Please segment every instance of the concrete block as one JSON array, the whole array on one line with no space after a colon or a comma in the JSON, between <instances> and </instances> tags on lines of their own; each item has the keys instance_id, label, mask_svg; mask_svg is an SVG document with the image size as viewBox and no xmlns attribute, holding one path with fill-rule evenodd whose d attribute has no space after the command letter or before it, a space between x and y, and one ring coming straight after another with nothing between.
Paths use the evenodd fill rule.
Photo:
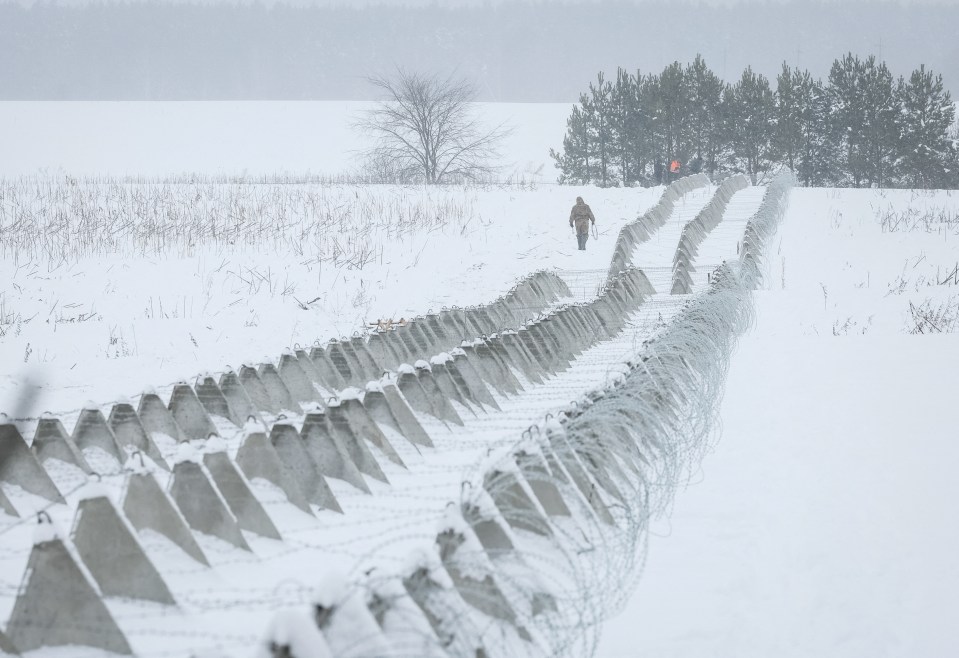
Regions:
<instances>
[{"instance_id":1,"label":"concrete block","mask_svg":"<svg viewBox=\"0 0 959 658\"><path fill-rule=\"evenodd\" d=\"M357 466L354 462L346 445L338 432L334 432L325 413L308 413L300 433L305 446L318 470L323 476L336 478L351 484L365 493L371 493Z\"/></svg>"},{"instance_id":2,"label":"concrete block","mask_svg":"<svg viewBox=\"0 0 959 658\"><path fill-rule=\"evenodd\" d=\"M393 381L384 381L381 385L381 391L389 411L396 420L400 432L412 443L429 447L433 447L433 442L412 411L410 406ZM376 420L373 410L373 398L364 400L371 415Z\"/></svg>"},{"instance_id":3,"label":"concrete block","mask_svg":"<svg viewBox=\"0 0 959 658\"><path fill-rule=\"evenodd\" d=\"M35 456L27 446L15 425L9 423L0 425L0 482L18 486L28 492L42 497L52 502L65 503L64 499L54 483Z\"/></svg>"},{"instance_id":4,"label":"concrete block","mask_svg":"<svg viewBox=\"0 0 959 658\"><path fill-rule=\"evenodd\" d=\"M247 392L236 373L231 370L220 375L219 387L230 408L234 418L242 420L244 426L251 417L262 422L258 409ZM261 384L260 393L266 395ZM250 369L254 376L256 371Z\"/></svg>"},{"instance_id":5,"label":"concrete block","mask_svg":"<svg viewBox=\"0 0 959 658\"><path fill-rule=\"evenodd\" d=\"M335 512L342 513L342 509L307 449L304 441L293 426L283 423L276 423L271 430L270 440L286 470L287 476L294 481L310 503Z\"/></svg>"},{"instance_id":6,"label":"concrete block","mask_svg":"<svg viewBox=\"0 0 959 658\"><path fill-rule=\"evenodd\" d=\"M9 638L0 630L0 656L21 656L20 652Z\"/></svg>"},{"instance_id":7,"label":"concrete block","mask_svg":"<svg viewBox=\"0 0 959 658\"><path fill-rule=\"evenodd\" d=\"M383 366L377 362L368 348L367 342L361 336L355 336L350 339L350 345L363 373L365 381L360 383L364 384L368 381L378 379L383 370Z\"/></svg>"},{"instance_id":8,"label":"concrete block","mask_svg":"<svg viewBox=\"0 0 959 658\"><path fill-rule=\"evenodd\" d=\"M346 382L331 360L328 352L321 347L317 346L310 349L310 358L321 380L327 388L334 390L341 390L347 386Z\"/></svg>"},{"instance_id":9,"label":"concrete block","mask_svg":"<svg viewBox=\"0 0 959 658\"><path fill-rule=\"evenodd\" d=\"M348 386L356 386L358 381L362 378L358 372L359 368L358 364L351 359L347 353L342 342L331 342L327 347L327 354L330 360L343 382Z\"/></svg>"},{"instance_id":10,"label":"concrete block","mask_svg":"<svg viewBox=\"0 0 959 658\"><path fill-rule=\"evenodd\" d=\"M109 499L105 495L81 500L77 510L72 533L72 540L81 559L98 585L103 596L111 596L147 600L168 605L176 605L175 601L167 585Z\"/></svg>"},{"instance_id":11,"label":"concrete block","mask_svg":"<svg viewBox=\"0 0 959 658\"><path fill-rule=\"evenodd\" d=\"M315 402L321 399L321 396L300 365L294 354L286 353L280 356L278 371L280 378L295 401L299 403Z\"/></svg>"},{"instance_id":12,"label":"concrete block","mask_svg":"<svg viewBox=\"0 0 959 658\"><path fill-rule=\"evenodd\" d=\"M503 517L511 527L526 530L549 538L554 534L549 523L522 486L520 476L515 473L493 469L487 472L484 477L484 488L493 500Z\"/></svg>"},{"instance_id":13,"label":"concrete block","mask_svg":"<svg viewBox=\"0 0 959 658\"><path fill-rule=\"evenodd\" d=\"M211 435L218 435L217 431L205 408L200 401L191 387L185 383L181 382L174 387L169 404L169 409L174 419L185 437L189 440L205 440Z\"/></svg>"},{"instance_id":14,"label":"concrete block","mask_svg":"<svg viewBox=\"0 0 959 658\"><path fill-rule=\"evenodd\" d=\"M127 460L127 453L119 444L116 438L99 409L93 408L86 408L81 411L72 434L72 438L77 447L82 451L98 448L106 454L112 457L122 466Z\"/></svg>"},{"instance_id":15,"label":"concrete block","mask_svg":"<svg viewBox=\"0 0 959 658\"><path fill-rule=\"evenodd\" d=\"M463 547L467 542L464 534L448 527L437 534L436 542L444 568L449 575L456 589L465 602L485 615L498 619L514 627L523 639L529 641L531 638L525 628L519 623L515 610L491 574L487 556L481 550L479 555L471 554Z\"/></svg>"},{"instance_id":16,"label":"concrete block","mask_svg":"<svg viewBox=\"0 0 959 658\"><path fill-rule=\"evenodd\" d=\"M343 408L335 404L328 407L327 412L328 426L332 435L337 442L345 447L350 459L362 473L386 483L389 481L371 452L361 437L356 435Z\"/></svg>"},{"instance_id":17,"label":"concrete block","mask_svg":"<svg viewBox=\"0 0 959 658\"><path fill-rule=\"evenodd\" d=\"M571 512L557 486L553 481L553 477L539 456L520 451L514 455L514 460L530 487L534 495L546 513L551 516L572 516Z\"/></svg>"},{"instance_id":18,"label":"concrete block","mask_svg":"<svg viewBox=\"0 0 959 658\"><path fill-rule=\"evenodd\" d=\"M400 328L396 328L381 334L385 343L397 357L397 367L402 363L411 363L415 361L416 357L413 352L409 349L403 340L400 333Z\"/></svg>"},{"instance_id":19,"label":"concrete block","mask_svg":"<svg viewBox=\"0 0 959 658\"><path fill-rule=\"evenodd\" d=\"M418 606L429 623L441 646L452 656L486 657L486 653L480 639L478 629L472 628L465 603L454 588L440 583L450 578L440 566L431 568L421 567L402 579L404 588L412 601ZM439 571L442 575L434 576L432 571Z\"/></svg>"},{"instance_id":20,"label":"concrete block","mask_svg":"<svg viewBox=\"0 0 959 658\"><path fill-rule=\"evenodd\" d=\"M379 367L380 374L386 369L395 370L401 361L400 357L395 353L385 338L386 332L377 332L370 335L366 344L366 348L370 356Z\"/></svg>"},{"instance_id":21,"label":"concrete block","mask_svg":"<svg viewBox=\"0 0 959 658\"><path fill-rule=\"evenodd\" d=\"M430 365L434 381L445 399L457 402L476 417L476 413L466 394L459 389L452 377L446 365L446 363L438 359L434 358Z\"/></svg>"},{"instance_id":22,"label":"concrete block","mask_svg":"<svg viewBox=\"0 0 959 658\"><path fill-rule=\"evenodd\" d=\"M192 558L205 566L209 566L209 562L190 531L185 520L150 473L131 474L127 481L123 502L123 513L138 532L148 529L163 535L178 546Z\"/></svg>"},{"instance_id":23,"label":"concrete block","mask_svg":"<svg viewBox=\"0 0 959 658\"><path fill-rule=\"evenodd\" d=\"M19 591L7 628L8 637L20 651L29 652L40 648L78 645L97 648L123 655L132 655L131 647L93 586L78 566L60 538L35 543L27 565L25 579Z\"/></svg>"},{"instance_id":24,"label":"concrete block","mask_svg":"<svg viewBox=\"0 0 959 658\"><path fill-rule=\"evenodd\" d=\"M257 372L259 378L267 392L273 405L281 410L285 410L297 414L302 413L302 410L281 377L275 366L269 363L264 363L259 365Z\"/></svg>"},{"instance_id":25,"label":"concrete block","mask_svg":"<svg viewBox=\"0 0 959 658\"><path fill-rule=\"evenodd\" d=\"M159 433L169 437L178 442L183 442L188 440L167 407L155 393L145 393L141 396L138 408L138 417L145 430L150 434Z\"/></svg>"},{"instance_id":26,"label":"concrete block","mask_svg":"<svg viewBox=\"0 0 959 658\"><path fill-rule=\"evenodd\" d=\"M203 461L214 482L236 519L240 528L271 539L282 540L282 537L263 507L250 489L248 484L232 462L226 452L204 453Z\"/></svg>"},{"instance_id":27,"label":"concrete block","mask_svg":"<svg viewBox=\"0 0 959 658\"><path fill-rule=\"evenodd\" d=\"M41 464L48 459L56 459L73 465L79 468L86 474L90 474L92 470L80 450L66 432L60 420L52 417L44 417L39 420L34 436L31 448Z\"/></svg>"},{"instance_id":28,"label":"concrete block","mask_svg":"<svg viewBox=\"0 0 959 658\"><path fill-rule=\"evenodd\" d=\"M464 376L457 365L454 356L450 355L450 359L444 363L444 368L459 393L464 399L468 401L473 410L479 410L485 413L487 412L480 399L481 394L474 391L470 384ZM485 385L477 379L478 383L485 389Z\"/></svg>"},{"instance_id":29,"label":"concrete block","mask_svg":"<svg viewBox=\"0 0 959 658\"><path fill-rule=\"evenodd\" d=\"M483 380L483 376L479 373L477 369L465 348L457 348L452 354L454 360L453 365L460 375L472 394L480 403L501 412L500 407L490 392Z\"/></svg>"},{"instance_id":30,"label":"concrete block","mask_svg":"<svg viewBox=\"0 0 959 658\"><path fill-rule=\"evenodd\" d=\"M593 509L599 519L609 525L614 525L615 522L605 502L599 489L562 434L548 432L548 440L556 458L568 474L582 495Z\"/></svg>"},{"instance_id":31,"label":"concrete block","mask_svg":"<svg viewBox=\"0 0 959 658\"><path fill-rule=\"evenodd\" d=\"M402 366L397 378L397 386L403 397L412 409L423 414L436 415L431 401L412 368L405 370Z\"/></svg>"},{"instance_id":32,"label":"concrete block","mask_svg":"<svg viewBox=\"0 0 959 658\"><path fill-rule=\"evenodd\" d=\"M283 490L288 500L303 511L311 515L313 514L306 497L295 480L287 476L285 467L268 437L262 432L251 432L243 440L238 450L236 458L237 465L249 481L260 478L269 482Z\"/></svg>"},{"instance_id":33,"label":"concrete block","mask_svg":"<svg viewBox=\"0 0 959 658\"><path fill-rule=\"evenodd\" d=\"M377 446L388 459L401 467L406 468L404 463L385 435L372 419L361 401L355 398L347 398L340 402L339 407L345 415L355 436L362 438ZM330 409L335 409L337 405L331 405Z\"/></svg>"},{"instance_id":34,"label":"concrete block","mask_svg":"<svg viewBox=\"0 0 959 658\"><path fill-rule=\"evenodd\" d=\"M215 416L231 422L235 425L242 427L247 418L240 418L234 413L225 397L217 384L216 380L210 375L198 377L194 385L197 398L210 416Z\"/></svg>"},{"instance_id":35,"label":"concrete block","mask_svg":"<svg viewBox=\"0 0 959 658\"><path fill-rule=\"evenodd\" d=\"M3 492L2 488L0 488L0 510L9 515L13 517L19 517L19 514L15 507Z\"/></svg>"},{"instance_id":36,"label":"concrete block","mask_svg":"<svg viewBox=\"0 0 959 658\"><path fill-rule=\"evenodd\" d=\"M465 425L462 420L447 398L440 389L433 376L431 370L425 362L418 362L421 364L415 368L415 374L429 401L434 415L442 420L461 426Z\"/></svg>"},{"instance_id":37,"label":"concrete block","mask_svg":"<svg viewBox=\"0 0 959 658\"><path fill-rule=\"evenodd\" d=\"M259 412L263 412L274 415L280 413L280 406L272 399L254 367L245 365L239 369L238 379L250 401ZM224 385L221 379L221 388Z\"/></svg>"},{"instance_id":38,"label":"concrete block","mask_svg":"<svg viewBox=\"0 0 959 658\"><path fill-rule=\"evenodd\" d=\"M171 496L179 508L188 524L193 530L217 537L241 549L252 552L242 533L235 517L200 465L190 461L182 461L174 466L170 487Z\"/></svg>"},{"instance_id":39,"label":"concrete block","mask_svg":"<svg viewBox=\"0 0 959 658\"><path fill-rule=\"evenodd\" d=\"M107 423L121 447L130 446L148 456L156 465L165 470L170 470L158 447L146 430L130 403L116 403L111 410Z\"/></svg>"}]
</instances>

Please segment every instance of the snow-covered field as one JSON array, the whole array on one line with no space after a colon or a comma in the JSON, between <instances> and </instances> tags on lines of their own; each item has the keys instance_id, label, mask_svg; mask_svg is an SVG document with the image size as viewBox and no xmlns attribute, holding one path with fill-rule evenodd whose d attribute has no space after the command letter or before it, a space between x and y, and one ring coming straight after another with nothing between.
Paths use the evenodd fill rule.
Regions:
<instances>
[{"instance_id":1,"label":"snow-covered field","mask_svg":"<svg viewBox=\"0 0 959 658\"><path fill-rule=\"evenodd\" d=\"M718 440L669 516L654 524L642 579L623 611L607 623L597 656L948 656L959 652L956 631L959 533L949 511L959 489L948 473L958 453L950 437L957 419L950 402L959 355L959 194L797 188L767 260L769 274L757 295L757 322L732 359ZM593 298L607 270L618 229L657 203L663 190L574 188L550 185L541 171L525 185L428 189L357 185L70 181L61 174L0 180L4 216L0 292L0 411L12 411L28 439L36 415L48 409L71 419L88 398L102 405L208 371L276 358L284 349L349 335L371 321L491 301L532 270L553 269L569 284L574 301ZM388 433L409 470L380 459L390 485L370 481L372 497L336 479L329 482L346 514L300 512L260 480L253 484L285 541L246 535L252 554L201 536L212 569L200 568L161 536L141 538L178 602L179 608L106 599L138 655L248 656L277 609L310 601L317 582L331 575L401 567L412 549L431 545L442 510L491 452L515 442L524 429L587 391L607 383L683 302L667 294L672 260L683 227L711 199L713 186L685 194L664 226L632 255L659 293L631 318L626 331L585 351L568 370L512 397L497 396L502 412L464 416L466 427L452 431L433 419L421 417L437 447L422 450ZM0 104L0 134L20 160L0 176L63 166L69 173L161 176L192 171L207 175L312 171L333 174L348 170L350 106L330 104ZM534 173L562 132L566 106L489 106L488 117L518 121L510 148L521 170ZM764 189L749 187L734 195L720 224L699 248L695 284L702 291L707 271L738 253L746 220L758 207ZM0 543L0 621L9 617L32 541L32 526L5 518ZM566 220L575 196L583 195L598 217L599 237L578 253ZM71 525L79 491L50 513L63 531ZM155 218L145 230L132 230L125 217L137 205ZM319 111L340 128L313 133L301 130ZM38 499L3 488L26 518ZM124 475L107 473L99 487L118 498ZM241 438L236 429L222 424L223 442L233 453ZM54 476L65 490L83 477L63 469ZM12 130L10 121L30 115L25 130ZM179 450L171 443L160 446L171 461ZM80 655L71 649L34 655Z\"/></svg>"},{"instance_id":2,"label":"snow-covered field","mask_svg":"<svg viewBox=\"0 0 959 658\"><path fill-rule=\"evenodd\" d=\"M953 519L959 485L951 469L957 458L955 382L959 353L959 289L955 274L959 253L959 194L947 192L795 189L770 265L766 289L757 293L757 324L734 357L721 414L721 438L686 491L679 492L672 516L653 527L648 559L638 591L625 610L607 624L598 655L610 658L641 656L951 656L959 653L959 632L954 621L959 610L959 528Z\"/></svg>"}]
</instances>

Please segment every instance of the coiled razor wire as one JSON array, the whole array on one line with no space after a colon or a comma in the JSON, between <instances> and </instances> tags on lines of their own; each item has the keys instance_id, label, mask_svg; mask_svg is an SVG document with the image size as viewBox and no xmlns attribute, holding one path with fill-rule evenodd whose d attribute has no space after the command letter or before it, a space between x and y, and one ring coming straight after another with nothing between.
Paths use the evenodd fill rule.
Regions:
<instances>
[{"instance_id":1,"label":"coiled razor wire","mask_svg":"<svg viewBox=\"0 0 959 658\"><path fill-rule=\"evenodd\" d=\"M529 430L513 445L492 454L466 476L459 501L450 504L437 528L436 546L419 551L400 574L371 572L352 582L326 583L315 595L310 608L283 612L274 618L261 656L314 656L586 656L595 653L602 621L621 608L631 595L644 565L650 520L668 512L675 495L714 444L716 420L732 351L754 317L751 291L762 284L763 254L783 215L794 176L788 171L770 183L760 208L748 222L739 260L725 262L714 272L708 289L690 299L660 334L649 340L606 387L593 391Z\"/></svg>"}]
</instances>

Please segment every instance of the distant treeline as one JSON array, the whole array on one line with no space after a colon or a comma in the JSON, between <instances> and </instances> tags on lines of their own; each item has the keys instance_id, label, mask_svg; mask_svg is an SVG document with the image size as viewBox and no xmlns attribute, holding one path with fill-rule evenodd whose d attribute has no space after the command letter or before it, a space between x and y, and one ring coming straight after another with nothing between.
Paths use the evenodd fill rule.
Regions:
<instances>
[{"instance_id":1,"label":"distant treeline","mask_svg":"<svg viewBox=\"0 0 959 658\"><path fill-rule=\"evenodd\" d=\"M750 63L756 72L774 78L782 61L795 62L820 77L827 75L832 58L844 51L878 54L895 70L907 71L919 61L943 74L949 87L959 87L959 4L830 1L704 3L699 0L614 1L540 0L481 3L419 2L419 6L337 6L293 0L298 6L221 1L195 3L165 0L38 0L28 7L9 0L0 0L0 100L367 100L376 94L365 77L401 67L424 74L456 73L477 82L481 101L572 102L596 72L627 61L646 71L657 71L674 61L687 62L700 52L723 79L731 79Z\"/></svg>"},{"instance_id":2,"label":"distant treeline","mask_svg":"<svg viewBox=\"0 0 959 658\"><path fill-rule=\"evenodd\" d=\"M563 182L608 186L666 182L672 161L679 161L683 173L704 172L715 178L742 171L756 182L785 165L794 170L802 184L809 186L959 188L959 148L954 104L939 75L921 65L906 78L895 78L884 62L849 54L833 63L826 81L784 63L774 83L748 67L733 85L722 81L699 56L690 65L670 64L659 74L628 73L620 68L613 81L600 74L571 112L561 152L552 152Z\"/></svg>"}]
</instances>

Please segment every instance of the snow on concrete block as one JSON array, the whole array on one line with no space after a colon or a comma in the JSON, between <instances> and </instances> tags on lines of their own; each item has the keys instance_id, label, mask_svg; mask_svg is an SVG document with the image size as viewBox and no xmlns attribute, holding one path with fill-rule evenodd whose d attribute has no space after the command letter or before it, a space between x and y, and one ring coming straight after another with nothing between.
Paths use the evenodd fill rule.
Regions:
<instances>
[{"instance_id":1,"label":"snow on concrete block","mask_svg":"<svg viewBox=\"0 0 959 658\"><path fill-rule=\"evenodd\" d=\"M431 401L412 368L406 370L401 366L397 379L397 387L411 408L416 411L425 414L437 416Z\"/></svg>"},{"instance_id":2,"label":"snow on concrete block","mask_svg":"<svg viewBox=\"0 0 959 658\"><path fill-rule=\"evenodd\" d=\"M141 423L146 431L151 434L158 433L168 436L178 442L182 442L188 440L167 407L155 392L145 393L141 396L138 408L138 415Z\"/></svg>"},{"instance_id":3,"label":"snow on concrete block","mask_svg":"<svg viewBox=\"0 0 959 658\"><path fill-rule=\"evenodd\" d=\"M53 417L44 417L39 420L31 447L38 460L42 463L49 459L56 459L73 465L81 469L85 473L90 474L92 470L80 450L66 432L60 420Z\"/></svg>"},{"instance_id":4,"label":"snow on concrete block","mask_svg":"<svg viewBox=\"0 0 959 658\"><path fill-rule=\"evenodd\" d=\"M486 655L478 630L471 621L466 604L453 587L449 577L440 564L419 566L402 579L403 586L410 598L421 610L429 623L441 646L445 648L449 655L464 656Z\"/></svg>"},{"instance_id":5,"label":"snow on concrete block","mask_svg":"<svg viewBox=\"0 0 959 658\"><path fill-rule=\"evenodd\" d=\"M321 398L319 394L293 354L283 354L280 358L278 369L280 377L293 399L298 403L313 402Z\"/></svg>"},{"instance_id":6,"label":"snow on concrete block","mask_svg":"<svg viewBox=\"0 0 959 658\"><path fill-rule=\"evenodd\" d=\"M205 408L198 398L193 389L184 381L174 386L169 403L169 409L175 421L185 437L189 440L205 440L212 434L217 434L216 429Z\"/></svg>"},{"instance_id":7,"label":"snow on concrete block","mask_svg":"<svg viewBox=\"0 0 959 658\"><path fill-rule=\"evenodd\" d=\"M355 436L366 440L377 447L389 460L406 469L404 463L385 435L375 423L361 401L357 397L341 399L339 407L345 415L350 426Z\"/></svg>"},{"instance_id":8,"label":"snow on concrete block","mask_svg":"<svg viewBox=\"0 0 959 658\"><path fill-rule=\"evenodd\" d=\"M447 658L448 654L444 651L423 612L408 596L400 580L392 578L373 578L366 585L366 605L393 650L389 655L395 655L400 653L399 647L407 655L413 655L423 658Z\"/></svg>"},{"instance_id":9,"label":"snow on concrete block","mask_svg":"<svg viewBox=\"0 0 959 658\"><path fill-rule=\"evenodd\" d=\"M345 447L352 461L360 472L388 484L389 482L375 458L361 437L357 436L350 424L348 417L340 404L331 404L327 410L328 426L336 441Z\"/></svg>"},{"instance_id":10,"label":"snow on concrete block","mask_svg":"<svg viewBox=\"0 0 959 658\"><path fill-rule=\"evenodd\" d=\"M336 478L351 484L365 493L371 493L368 485L351 457L347 446L333 430L324 411L306 414L300 434L306 448L313 460L317 469L323 476Z\"/></svg>"},{"instance_id":11,"label":"snow on concrete block","mask_svg":"<svg viewBox=\"0 0 959 658\"><path fill-rule=\"evenodd\" d=\"M252 552L242 534L236 519L221 496L207 476L202 466L192 461L182 461L174 466L170 487L172 497L188 524L193 530L217 537L241 549Z\"/></svg>"},{"instance_id":12,"label":"snow on concrete block","mask_svg":"<svg viewBox=\"0 0 959 658\"><path fill-rule=\"evenodd\" d=\"M265 636L257 649L256 658L333 658L334 655L309 610L304 609L278 611L271 620Z\"/></svg>"},{"instance_id":13,"label":"snow on concrete block","mask_svg":"<svg viewBox=\"0 0 959 658\"><path fill-rule=\"evenodd\" d=\"M516 628L521 638L528 641L531 637L526 629L518 623L517 614L493 576L493 569L480 543L470 532L468 527L463 529L445 528L437 534L436 542L443 565L460 595L466 603L486 615L500 620Z\"/></svg>"},{"instance_id":14,"label":"snow on concrete block","mask_svg":"<svg viewBox=\"0 0 959 658\"><path fill-rule=\"evenodd\" d=\"M57 503L65 503L64 499L51 478L31 451L13 423L0 424L0 481L20 487L26 491Z\"/></svg>"},{"instance_id":15,"label":"snow on concrete block","mask_svg":"<svg viewBox=\"0 0 959 658\"><path fill-rule=\"evenodd\" d=\"M132 474L128 479L123 501L123 511L128 520L138 531L149 530L162 534L178 546L193 559L206 566L211 566L192 534L185 520L151 474Z\"/></svg>"},{"instance_id":16,"label":"snow on concrete block","mask_svg":"<svg viewBox=\"0 0 959 658\"><path fill-rule=\"evenodd\" d=\"M241 426L245 425L250 416L261 422L259 411L251 399L236 373L232 371L227 371L220 376L218 384L221 392L226 400L231 411L232 417L240 421Z\"/></svg>"},{"instance_id":17,"label":"snow on concrete block","mask_svg":"<svg viewBox=\"0 0 959 658\"><path fill-rule=\"evenodd\" d=\"M496 514L490 513L490 510L483 510L476 502L466 501L461 505L461 512L464 519L469 525L485 550L490 557L494 558L507 553L511 553L515 550L515 546L506 528L500 522ZM489 504L495 511L495 506L490 499Z\"/></svg>"},{"instance_id":18,"label":"snow on concrete block","mask_svg":"<svg viewBox=\"0 0 959 658\"><path fill-rule=\"evenodd\" d=\"M131 446L146 455L164 470L170 470L158 447L149 434L131 404L127 402L122 402L114 405L108 418L108 425L121 446Z\"/></svg>"},{"instance_id":19,"label":"snow on concrete block","mask_svg":"<svg viewBox=\"0 0 959 658\"><path fill-rule=\"evenodd\" d=\"M127 458L126 451L119 444L102 413L98 408L86 408L81 411L73 431L72 438L77 447L82 451L90 450L96 448L113 458L121 465L125 463Z\"/></svg>"},{"instance_id":20,"label":"snow on concrete block","mask_svg":"<svg viewBox=\"0 0 959 658\"><path fill-rule=\"evenodd\" d=\"M238 417L233 411L214 378L210 375L204 375L197 378L194 387L197 397L203 407L210 416L216 416L227 420L241 428L246 419Z\"/></svg>"},{"instance_id":21,"label":"snow on concrete block","mask_svg":"<svg viewBox=\"0 0 959 658\"><path fill-rule=\"evenodd\" d=\"M360 590L356 587L352 587L340 577L331 582L328 578L318 585L313 601L314 617L317 625L326 639L334 655L341 656L356 654L372 656L391 656L391 648L375 619L367 607Z\"/></svg>"},{"instance_id":22,"label":"snow on concrete block","mask_svg":"<svg viewBox=\"0 0 959 658\"><path fill-rule=\"evenodd\" d=\"M397 387L393 383L385 384L381 383L379 391L368 391L364 399L364 404L372 419L379 424L393 428L412 443L432 447L433 443L426 432L418 421Z\"/></svg>"},{"instance_id":23,"label":"snow on concrete block","mask_svg":"<svg viewBox=\"0 0 959 658\"><path fill-rule=\"evenodd\" d=\"M262 363L258 368L257 373L262 383L266 389L273 403L281 410L286 410L297 414L301 412L301 409L281 377L275 366L270 363Z\"/></svg>"},{"instance_id":24,"label":"snow on concrete block","mask_svg":"<svg viewBox=\"0 0 959 658\"><path fill-rule=\"evenodd\" d=\"M271 539L282 540L281 535L264 509L252 492L241 474L235 467L225 451L206 452L203 457L204 464L211 475L213 481L237 519L240 528Z\"/></svg>"},{"instance_id":25,"label":"snow on concrete block","mask_svg":"<svg viewBox=\"0 0 959 658\"><path fill-rule=\"evenodd\" d=\"M280 412L280 406L269 394L264 384L261 380L255 367L245 365L240 368L238 376L239 383L240 383L252 404L258 411L272 414L276 414Z\"/></svg>"},{"instance_id":26,"label":"snow on concrete block","mask_svg":"<svg viewBox=\"0 0 959 658\"><path fill-rule=\"evenodd\" d=\"M294 481L310 503L335 512L342 513L342 509L325 479L307 450L304 441L293 426L285 423L276 423L271 430L270 440L281 462L284 466L287 476Z\"/></svg>"},{"instance_id":27,"label":"snow on concrete block","mask_svg":"<svg viewBox=\"0 0 959 658\"><path fill-rule=\"evenodd\" d=\"M518 473L494 469L487 472L484 477L483 487L493 500L505 520L513 528L526 530L550 538L553 534L550 524L530 497L522 485Z\"/></svg>"},{"instance_id":28,"label":"snow on concrete block","mask_svg":"<svg viewBox=\"0 0 959 658\"><path fill-rule=\"evenodd\" d=\"M250 432L242 441L236 457L237 464L249 480L261 478L273 484L283 490L288 500L294 505L309 514L313 514L305 495L295 480L286 476L286 469L275 449L264 432Z\"/></svg>"},{"instance_id":29,"label":"snow on concrete block","mask_svg":"<svg viewBox=\"0 0 959 658\"><path fill-rule=\"evenodd\" d=\"M175 601L167 586L131 531L123 521L110 500L105 495L80 500L75 518L72 539L83 562L98 585L103 595L146 600L169 605L176 605Z\"/></svg>"},{"instance_id":30,"label":"snow on concrete block","mask_svg":"<svg viewBox=\"0 0 959 658\"><path fill-rule=\"evenodd\" d=\"M439 387L433 376L432 372L425 360L416 367L416 376L430 403L434 415L441 420L462 426L464 422L451 404L449 400Z\"/></svg>"},{"instance_id":31,"label":"snow on concrete block","mask_svg":"<svg viewBox=\"0 0 959 658\"><path fill-rule=\"evenodd\" d=\"M19 650L27 652L42 648L76 645L97 648L123 655L132 655L131 647L98 594L60 539L53 539L35 544L27 564L25 581L20 588L7 628L8 637Z\"/></svg>"}]
</instances>

